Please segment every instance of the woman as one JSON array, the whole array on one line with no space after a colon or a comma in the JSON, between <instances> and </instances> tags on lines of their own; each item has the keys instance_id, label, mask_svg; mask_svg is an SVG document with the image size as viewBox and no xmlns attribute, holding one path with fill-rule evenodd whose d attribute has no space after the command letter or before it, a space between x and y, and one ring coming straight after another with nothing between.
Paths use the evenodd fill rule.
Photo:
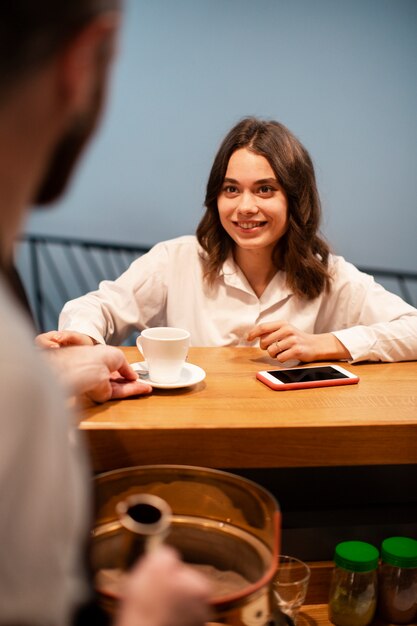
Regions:
<instances>
[{"instance_id":1,"label":"woman","mask_svg":"<svg viewBox=\"0 0 417 626\"><path fill-rule=\"evenodd\" d=\"M278 122L246 118L237 124L226 136L215 158L208 181L205 204L206 212L198 227L196 237L186 236L158 244L148 253L138 259L115 282L103 281L98 290L66 304L60 316L59 330L39 336L38 344L49 347L79 343L119 343L134 330L166 325L187 328L191 333L192 346L257 345L281 362L294 359L305 362L328 359L400 361L417 358L417 310L383 288L342 258L332 255L318 232L321 212L313 165L308 152L288 129Z\"/></svg>"}]
</instances>

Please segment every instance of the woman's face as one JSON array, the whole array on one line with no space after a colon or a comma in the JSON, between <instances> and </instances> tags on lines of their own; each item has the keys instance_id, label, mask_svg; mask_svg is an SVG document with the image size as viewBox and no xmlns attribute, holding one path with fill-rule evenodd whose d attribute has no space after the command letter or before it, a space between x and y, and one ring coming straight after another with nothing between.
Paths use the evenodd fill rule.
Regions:
<instances>
[{"instance_id":1,"label":"woman's face","mask_svg":"<svg viewBox=\"0 0 417 626\"><path fill-rule=\"evenodd\" d=\"M271 252L277 242L287 230L288 204L286 196L277 179L267 159L245 148L235 150L230 158L222 188L217 201L220 220L223 227L233 240L237 246L243 250L259 250Z\"/></svg>"}]
</instances>

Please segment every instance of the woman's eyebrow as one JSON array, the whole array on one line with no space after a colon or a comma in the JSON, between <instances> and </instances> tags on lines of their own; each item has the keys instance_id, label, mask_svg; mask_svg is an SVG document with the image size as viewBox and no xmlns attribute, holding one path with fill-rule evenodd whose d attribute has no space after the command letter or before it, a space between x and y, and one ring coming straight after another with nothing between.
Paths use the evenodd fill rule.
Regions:
<instances>
[{"instance_id":1,"label":"woman's eyebrow","mask_svg":"<svg viewBox=\"0 0 417 626\"><path fill-rule=\"evenodd\" d=\"M261 179L254 181L254 184L260 184L273 183L278 184L278 180L275 178L269 178ZM224 182L234 183L235 184L239 184L239 181L235 179L227 177L224 177Z\"/></svg>"},{"instance_id":2,"label":"woman's eyebrow","mask_svg":"<svg viewBox=\"0 0 417 626\"><path fill-rule=\"evenodd\" d=\"M276 178L271 177L269 178L262 179L255 181L256 184L260 184L273 183L277 184L278 182Z\"/></svg>"}]
</instances>

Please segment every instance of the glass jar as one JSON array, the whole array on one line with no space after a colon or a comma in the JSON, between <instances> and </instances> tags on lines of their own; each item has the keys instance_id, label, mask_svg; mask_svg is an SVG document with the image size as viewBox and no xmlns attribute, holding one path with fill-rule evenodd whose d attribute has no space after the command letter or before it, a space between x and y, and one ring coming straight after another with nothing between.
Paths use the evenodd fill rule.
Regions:
<instances>
[{"instance_id":1,"label":"glass jar","mask_svg":"<svg viewBox=\"0 0 417 626\"><path fill-rule=\"evenodd\" d=\"M382 541L381 552L381 564L379 574L378 612L384 620L394 624L412 624L417 616L417 541L413 539L404 537L392 537Z\"/></svg>"},{"instance_id":2,"label":"glass jar","mask_svg":"<svg viewBox=\"0 0 417 626\"><path fill-rule=\"evenodd\" d=\"M329 602L329 620L337 626L366 626L372 622L376 610L377 592L377 571L379 554L377 549L369 543L358 541L348 541L337 544L334 555L335 567L332 574Z\"/></svg>"}]
</instances>

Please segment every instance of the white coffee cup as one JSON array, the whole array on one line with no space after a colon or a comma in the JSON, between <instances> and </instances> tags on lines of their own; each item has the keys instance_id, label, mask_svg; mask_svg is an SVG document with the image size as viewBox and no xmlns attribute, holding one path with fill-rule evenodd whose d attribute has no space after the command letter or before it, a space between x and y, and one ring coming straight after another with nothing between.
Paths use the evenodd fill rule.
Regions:
<instances>
[{"instance_id":1,"label":"white coffee cup","mask_svg":"<svg viewBox=\"0 0 417 626\"><path fill-rule=\"evenodd\" d=\"M190 334L187 330L171 327L156 327L143 330L136 341L138 349L142 353L148 364L150 380L159 383L172 383L178 381L187 356L190 342Z\"/></svg>"}]
</instances>

